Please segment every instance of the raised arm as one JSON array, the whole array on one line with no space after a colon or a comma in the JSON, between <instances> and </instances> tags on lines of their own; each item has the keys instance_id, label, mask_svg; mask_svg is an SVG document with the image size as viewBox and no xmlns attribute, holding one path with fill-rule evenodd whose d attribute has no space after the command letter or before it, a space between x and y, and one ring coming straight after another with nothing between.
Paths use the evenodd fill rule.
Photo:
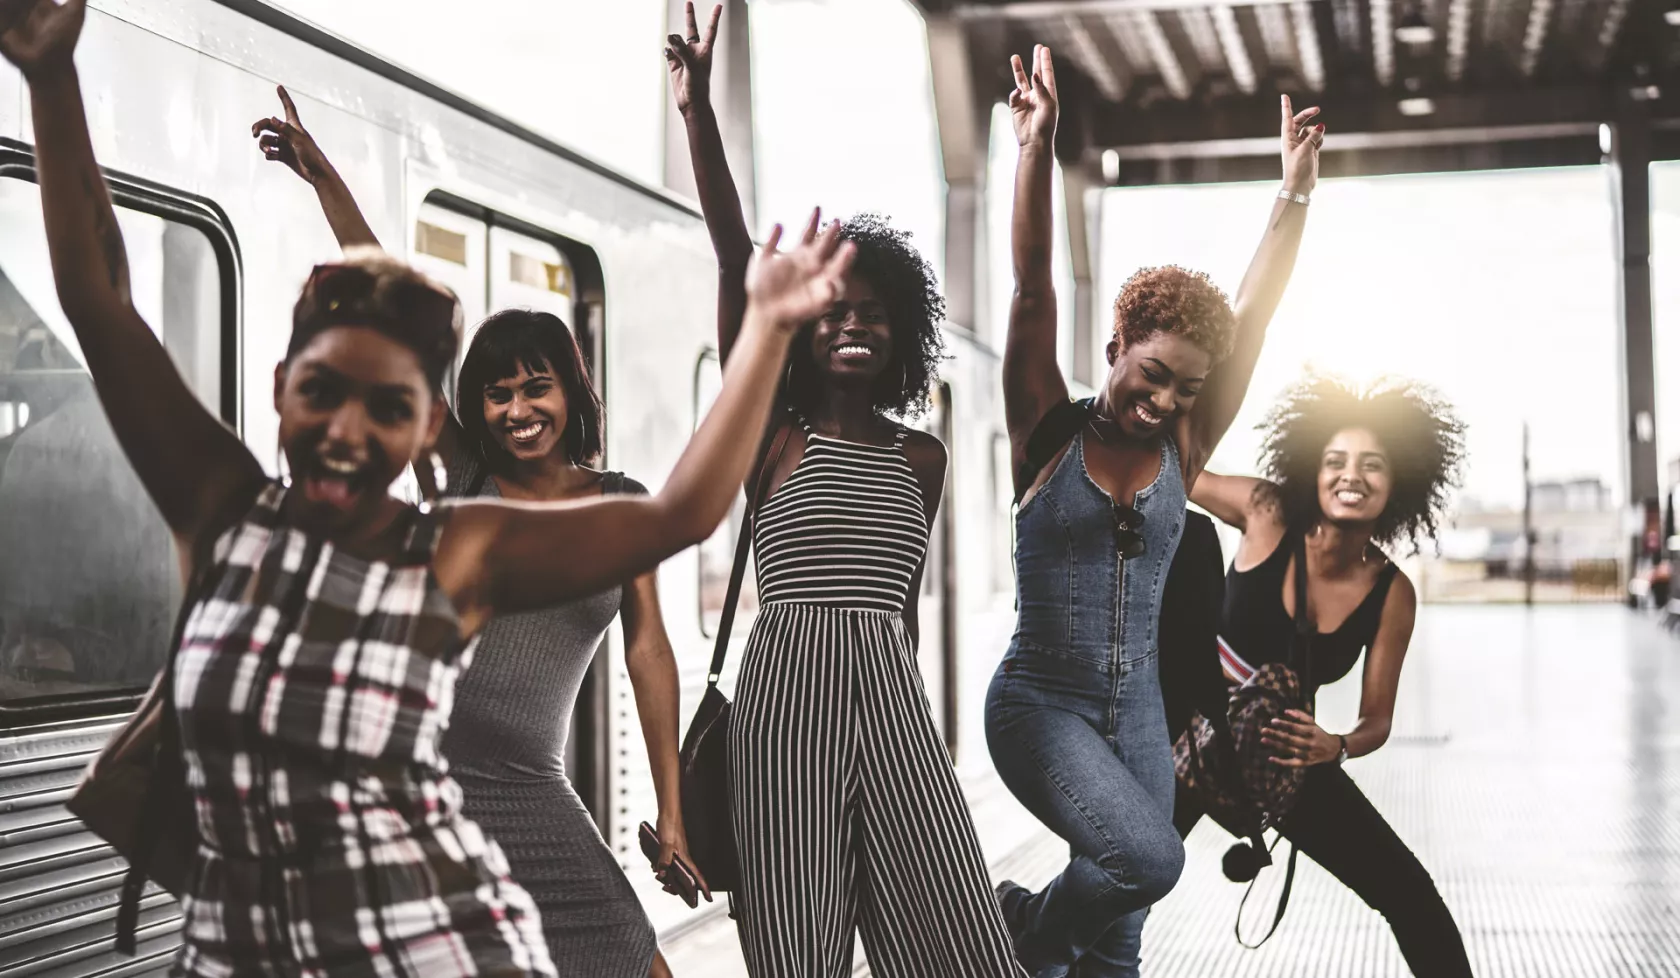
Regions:
<instances>
[{"instance_id":1,"label":"raised arm","mask_svg":"<svg viewBox=\"0 0 1680 978\"><path fill-rule=\"evenodd\" d=\"M839 226L831 224L820 236L808 229L805 241L791 252L778 254L779 226L749 267L747 281L749 304L734 357L725 365L721 392L659 493L641 498L619 497L561 504L463 503L455 510L440 542L437 571L441 584L455 599L465 627L476 630L491 613L531 610L590 593L645 572L671 555L706 538L724 518L745 477L766 424L791 337L800 324L822 313L833 301L856 251L839 240Z\"/></svg>"},{"instance_id":2,"label":"raised arm","mask_svg":"<svg viewBox=\"0 0 1680 978\"><path fill-rule=\"evenodd\" d=\"M1053 405L1067 398L1068 392L1057 361L1057 305L1051 265L1053 235L1052 184L1054 169L1054 141L1058 112L1056 81L1050 50L1041 45L1034 48L1032 72L1029 76L1019 56L1011 57L1016 86L1008 98L1019 146L1011 227L1011 249L1015 286L1010 310L1003 364L1006 421L1014 455L1021 458L1033 429Z\"/></svg>"},{"instance_id":3,"label":"raised arm","mask_svg":"<svg viewBox=\"0 0 1680 978\"><path fill-rule=\"evenodd\" d=\"M360 246L381 246L346 184L312 137L302 126L296 107L284 86L278 86L277 90L285 118L268 117L253 124L252 132L267 160L283 163L315 189L324 214L342 249Z\"/></svg>"},{"instance_id":4,"label":"raised arm","mask_svg":"<svg viewBox=\"0 0 1680 978\"><path fill-rule=\"evenodd\" d=\"M86 0L0 0L0 52L24 74L29 86L36 142L37 168L51 264L61 308L72 327L117 440L186 555L206 530L234 516L229 510L254 497L265 476L253 455L192 394L156 335L132 305L125 248L109 193L94 157L73 53L85 18Z\"/></svg>"},{"instance_id":5,"label":"raised arm","mask_svg":"<svg viewBox=\"0 0 1680 978\"><path fill-rule=\"evenodd\" d=\"M1189 432L1183 446L1187 484L1192 484L1239 411L1245 397L1272 318L1293 272L1306 220L1307 205L1279 196L1273 203L1267 229L1238 289L1234 309L1238 331L1232 353L1211 372L1187 420ZM1320 111L1315 106L1294 114L1290 98L1285 94L1280 100L1283 190L1307 198L1316 186L1319 151L1324 139L1324 125L1306 125Z\"/></svg>"},{"instance_id":6,"label":"raised arm","mask_svg":"<svg viewBox=\"0 0 1680 978\"><path fill-rule=\"evenodd\" d=\"M1242 536L1235 559L1236 566L1246 569L1261 561L1275 550L1284 533L1284 521L1276 485L1264 479L1242 476L1230 476L1204 471L1191 489L1190 500L1219 520L1241 531Z\"/></svg>"},{"instance_id":7,"label":"raised arm","mask_svg":"<svg viewBox=\"0 0 1680 978\"><path fill-rule=\"evenodd\" d=\"M718 338L720 359L727 361L740 331L746 306L746 271L754 249L735 182L730 171L716 114L710 100L709 84L713 53L723 6L714 6L703 37L698 28L693 0L686 4L686 36L668 35L665 53L675 100L684 121L694 175L703 214L718 262Z\"/></svg>"}]
</instances>

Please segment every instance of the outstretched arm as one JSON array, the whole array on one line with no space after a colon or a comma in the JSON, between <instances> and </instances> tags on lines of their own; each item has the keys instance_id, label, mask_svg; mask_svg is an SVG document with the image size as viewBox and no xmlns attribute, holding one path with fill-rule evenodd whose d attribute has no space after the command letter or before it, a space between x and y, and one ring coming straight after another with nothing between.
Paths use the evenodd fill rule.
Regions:
<instances>
[{"instance_id":1,"label":"outstretched arm","mask_svg":"<svg viewBox=\"0 0 1680 978\"><path fill-rule=\"evenodd\" d=\"M342 249L360 246L381 247L376 237L342 178L301 123L296 107L284 86L278 86L277 92L283 107L284 118L270 117L253 123L252 132L267 160L282 162L315 189L325 216Z\"/></svg>"},{"instance_id":2,"label":"outstretched arm","mask_svg":"<svg viewBox=\"0 0 1680 978\"><path fill-rule=\"evenodd\" d=\"M1014 454L1019 461L1033 429L1051 407L1069 395L1057 361L1057 307L1051 265L1053 232L1052 183L1054 168L1054 141L1058 112L1056 81L1050 50L1042 45L1035 47L1030 77L1018 55L1011 58L1017 88L1008 97L1019 148L1011 229L1011 250L1015 280L1003 364L1006 422Z\"/></svg>"},{"instance_id":3,"label":"outstretched arm","mask_svg":"<svg viewBox=\"0 0 1680 978\"><path fill-rule=\"evenodd\" d=\"M749 305L735 354L725 367L721 392L659 493L643 498L622 497L560 504L462 503L455 509L440 543L436 565L439 579L462 613L463 627L474 631L493 613L532 610L591 593L652 569L658 562L708 537L728 512L760 443L744 433L764 430L790 339L801 323L818 315L831 304L855 252L850 244L840 242L837 225L816 236L813 222L803 244L788 254L774 251L781 231L777 227L748 270Z\"/></svg>"},{"instance_id":4,"label":"outstretched arm","mask_svg":"<svg viewBox=\"0 0 1680 978\"><path fill-rule=\"evenodd\" d=\"M717 118L709 96L710 71L723 6L714 7L703 36L698 28L693 0L686 4L686 36L668 35L665 53L676 103L684 121L700 203L719 266L717 324L720 359L727 361L740 331L747 302L745 286L746 268L753 254L753 245L736 185L730 171Z\"/></svg>"},{"instance_id":5,"label":"outstretched arm","mask_svg":"<svg viewBox=\"0 0 1680 978\"><path fill-rule=\"evenodd\" d=\"M1204 470L1191 489L1190 500L1221 521L1241 531L1242 535L1235 558L1235 565L1242 568L1251 567L1275 550L1284 532L1283 513L1275 484L1263 479L1241 476L1229 476Z\"/></svg>"},{"instance_id":6,"label":"outstretched arm","mask_svg":"<svg viewBox=\"0 0 1680 978\"><path fill-rule=\"evenodd\" d=\"M265 477L254 457L192 394L158 338L132 305L125 248L109 193L94 157L73 53L85 18L86 0L0 0L0 52L22 71L29 85L38 156L37 169L51 263L60 304L77 338L106 413L120 445L186 555L205 532L230 516L230 510L255 493Z\"/></svg>"},{"instance_id":7,"label":"outstretched arm","mask_svg":"<svg viewBox=\"0 0 1680 978\"><path fill-rule=\"evenodd\" d=\"M1191 431L1184 440L1186 484L1192 484L1235 418L1246 396L1268 327L1293 272L1306 220L1307 205L1280 197L1275 200L1265 234L1237 292L1234 311L1237 323L1236 343L1230 356L1211 372L1187 421ZM1284 191L1309 197L1316 185L1319 151L1324 139L1324 125L1308 127L1307 123L1320 112L1315 106L1294 114L1290 98L1285 94L1280 103Z\"/></svg>"}]
</instances>

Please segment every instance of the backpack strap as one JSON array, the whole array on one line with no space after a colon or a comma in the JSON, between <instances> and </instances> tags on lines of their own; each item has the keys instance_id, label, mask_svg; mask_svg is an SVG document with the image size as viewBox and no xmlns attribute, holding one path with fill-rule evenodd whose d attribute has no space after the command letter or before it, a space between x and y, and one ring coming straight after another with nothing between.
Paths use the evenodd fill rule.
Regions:
<instances>
[{"instance_id":1,"label":"backpack strap","mask_svg":"<svg viewBox=\"0 0 1680 978\"><path fill-rule=\"evenodd\" d=\"M707 677L708 688L715 688L721 677L744 576L746 562L750 552L757 509L762 504L766 488L794 427L785 423L780 425L774 444L768 446L761 458L759 477L748 499L737 544L730 578L715 640L715 646Z\"/></svg>"},{"instance_id":2,"label":"backpack strap","mask_svg":"<svg viewBox=\"0 0 1680 978\"><path fill-rule=\"evenodd\" d=\"M1299 677L1303 700L1308 711L1316 713L1314 707L1316 691L1312 684L1312 646L1316 626L1308 608L1308 581L1306 535L1302 532L1294 535L1294 584L1295 610L1293 615L1294 633L1290 648L1289 663Z\"/></svg>"},{"instance_id":3,"label":"backpack strap","mask_svg":"<svg viewBox=\"0 0 1680 978\"><path fill-rule=\"evenodd\" d=\"M1053 406L1039 421L1029 436L1024 452L1024 461L1017 467L1015 504L1019 504L1023 495L1054 457L1071 441L1090 419L1093 408L1094 398L1067 400Z\"/></svg>"},{"instance_id":4,"label":"backpack strap","mask_svg":"<svg viewBox=\"0 0 1680 978\"><path fill-rule=\"evenodd\" d=\"M1272 924L1264 937L1254 944L1247 943L1242 936L1241 927L1242 913L1258 879L1258 875L1250 881L1239 907L1234 932L1239 944L1248 949L1255 950L1265 944L1275 933L1285 913L1290 897L1297 864L1299 848L1291 843L1285 878ZM1280 833L1269 849L1265 850L1268 854L1282 841L1283 837Z\"/></svg>"}]
</instances>

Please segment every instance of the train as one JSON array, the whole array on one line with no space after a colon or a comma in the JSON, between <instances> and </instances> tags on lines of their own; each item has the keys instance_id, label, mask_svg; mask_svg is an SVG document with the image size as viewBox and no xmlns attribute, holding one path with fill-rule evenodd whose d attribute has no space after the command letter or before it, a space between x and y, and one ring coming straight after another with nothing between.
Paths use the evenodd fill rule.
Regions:
<instances>
[{"instance_id":1,"label":"train","mask_svg":"<svg viewBox=\"0 0 1680 978\"><path fill-rule=\"evenodd\" d=\"M286 84L310 129L352 187L381 242L458 291L469 325L501 307L527 306L557 313L575 328L607 405L605 464L658 488L721 382L715 340L716 263L696 204L619 172L261 0L92 0L78 59L97 156L105 170L129 248L134 297L192 386L276 476L281 476L271 376L285 349L293 301L308 269L338 252L310 188L263 159L249 137L251 121L274 113L275 85ZM147 891L135 956L118 955L112 944L123 861L62 807L88 762L134 708L161 665L181 588L165 532L113 440L56 299L44 242L24 81L8 65L0 69L0 788L0 976L130 976L165 971L179 937L180 911L166 893ZM1006 642L1012 587L1009 454L1002 414L999 355L962 323L946 324L949 353L931 412L914 422L944 440L952 457L945 504L934 531L921 593L921 665L929 702L961 772L989 770L977 717L985 684ZM657 812L617 628L597 655L570 731L567 771L638 888L665 942L722 921L722 903L692 911L658 890L637 847L636 825ZM740 507L710 541L668 561L658 572L665 619L680 665L685 712L698 704L741 516ZM739 652L750 620L750 594L731 641Z\"/></svg>"}]
</instances>

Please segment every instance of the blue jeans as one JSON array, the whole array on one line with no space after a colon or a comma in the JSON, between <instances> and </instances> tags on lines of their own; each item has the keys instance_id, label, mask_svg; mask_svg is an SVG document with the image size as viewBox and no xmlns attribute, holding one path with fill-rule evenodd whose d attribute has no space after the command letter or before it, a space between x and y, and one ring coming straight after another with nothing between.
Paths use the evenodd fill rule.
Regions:
<instances>
[{"instance_id":1,"label":"blue jeans","mask_svg":"<svg viewBox=\"0 0 1680 978\"><path fill-rule=\"evenodd\" d=\"M1175 886L1184 863L1184 848L1172 821L1175 780L1154 652L1105 664L1016 642L993 677L986 704L986 729L990 751L1005 785L1037 818L1070 843L1072 860L1043 890L1005 904L1019 959L1036 978L1136 976L1143 912Z\"/></svg>"}]
</instances>

